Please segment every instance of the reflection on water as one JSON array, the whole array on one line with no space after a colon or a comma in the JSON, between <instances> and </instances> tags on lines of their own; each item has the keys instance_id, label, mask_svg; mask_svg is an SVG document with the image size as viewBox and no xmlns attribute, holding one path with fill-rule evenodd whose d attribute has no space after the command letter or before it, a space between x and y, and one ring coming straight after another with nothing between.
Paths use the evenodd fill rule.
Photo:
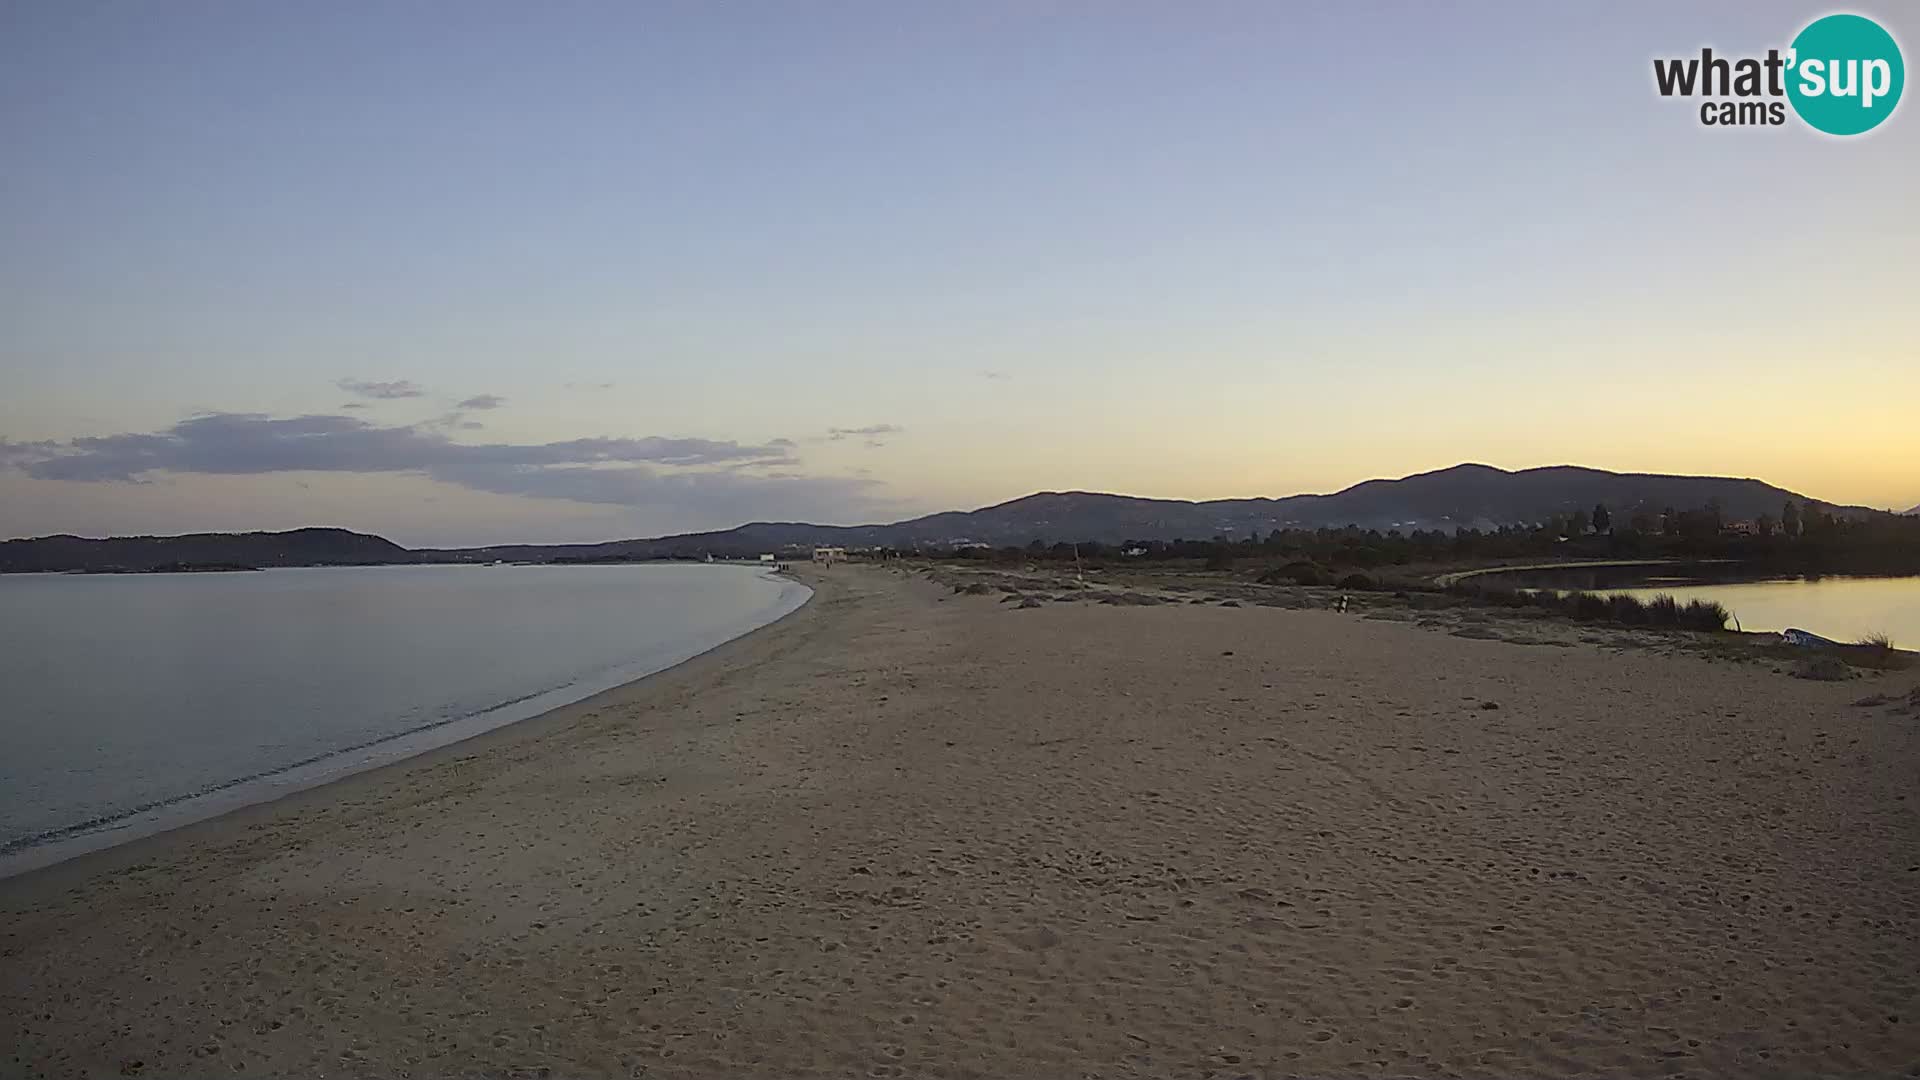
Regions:
<instances>
[{"instance_id":1,"label":"reflection on water","mask_svg":"<svg viewBox=\"0 0 1920 1080\"><path fill-rule=\"evenodd\" d=\"M1645 600L1664 591L1683 603L1694 598L1717 601L1734 613L1742 629L1750 631L1775 631L1793 627L1847 643L1872 634L1888 634L1903 648L1920 647L1920 577L1890 578L1852 578L1828 577L1718 585L1617 589Z\"/></svg>"},{"instance_id":2,"label":"reflection on water","mask_svg":"<svg viewBox=\"0 0 1920 1080\"><path fill-rule=\"evenodd\" d=\"M1683 603L1696 599L1718 602L1734 613L1742 630L1773 631L1794 627L1840 641L1854 641L1871 634L1888 634L1902 648L1920 648L1920 577L1810 577L1752 581L1750 570L1733 563L1694 563L1656 566L1583 567L1482 576L1477 580L1514 587L1623 593L1645 600L1664 593Z\"/></svg>"}]
</instances>

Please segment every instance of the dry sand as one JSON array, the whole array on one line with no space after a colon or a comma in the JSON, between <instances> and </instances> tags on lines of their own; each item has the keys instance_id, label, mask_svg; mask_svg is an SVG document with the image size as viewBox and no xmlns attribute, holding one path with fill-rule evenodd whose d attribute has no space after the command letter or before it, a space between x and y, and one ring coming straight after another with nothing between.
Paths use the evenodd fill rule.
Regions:
<instances>
[{"instance_id":1,"label":"dry sand","mask_svg":"<svg viewBox=\"0 0 1920 1080\"><path fill-rule=\"evenodd\" d=\"M486 1076L1724 1076L1901 1075L1920 1071L1920 717L1850 703L1875 687L1813 683L1701 658L1467 639L1402 623L1250 606L1015 606L883 570L842 566L820 576L816 600L788 619L671 671L532 722L328 787L0 884L0 1073L15 1074ZM1879 680L1904 701L1911 674Z\"/></svg>"}]
</instances>

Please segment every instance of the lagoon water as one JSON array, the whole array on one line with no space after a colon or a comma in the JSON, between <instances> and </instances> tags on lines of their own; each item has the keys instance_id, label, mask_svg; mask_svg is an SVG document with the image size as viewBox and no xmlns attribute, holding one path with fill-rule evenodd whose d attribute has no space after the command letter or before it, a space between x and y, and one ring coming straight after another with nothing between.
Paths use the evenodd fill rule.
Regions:
<instances>
[{"instance_id":1,"label":"lagoon water","mask_svg":"<svg viewBox=\"0 0 1920 1080\"><path fill-rule=\"evenodd\" d=\"M1888 634L1897 646L1908 649L1920 648L1920 577L1827 577L1726 584L1657 586L1614 590L1646 600L1665 592L1684 604L1694 598L1719 602L1737 617L1740 629L1751 631L1776 631L1794 627L1842 642L1852 642L1873 634Z\"/></svg>"},{"instance_id":2,"label":"lagoon water","mask_svg":"<svg viewBox=\"0 0 1920 1080\"><path fill-rule=\"evenodd\" d=\"M1623 562L1528 568L1485 574L1479 581L1515 588L1544 588L1626 594L1646 601L1664 593L1684 604L1695 599L1718 602L1734 614L1741 630L1762 632L1796 628L1847 643L1875 634L1888 634L1899 648L1920 649L1920 576L1782 576L1755 580L1753 568L1731 561L1658 563Z\"/></svg>"},{"instance_id":3,"label":"lagoon water","mask_svg":"<svg viewBox=\"0 0 1920 1080\"><path fill-rule=\"evenodd\" d=\"M779 617L803 603L809 590L751 567L660 564L601 566L410 566L156 575L0 575L0 874L15 872L305 787L510 723L657 671Z\"/></svg>"}]
</instances>

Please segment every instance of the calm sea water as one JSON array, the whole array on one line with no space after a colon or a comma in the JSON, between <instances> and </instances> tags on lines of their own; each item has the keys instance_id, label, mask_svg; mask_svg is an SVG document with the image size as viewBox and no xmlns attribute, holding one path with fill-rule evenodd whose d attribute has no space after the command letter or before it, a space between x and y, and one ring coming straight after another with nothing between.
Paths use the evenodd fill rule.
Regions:
<instances>
[{"instance_id":1,"label":"calm sea water","mask_svg":"<svg viewBox=\"0 0 1920 1080\"><path fill-rule=\"evenodd\" d=\"M313 568L225 574L0 576L0 874L15 872L291 791L520 720L677 663L793 610L809 595L805 587L738 566L641 565L637 566Z\"/></svg>"}]
</instances>

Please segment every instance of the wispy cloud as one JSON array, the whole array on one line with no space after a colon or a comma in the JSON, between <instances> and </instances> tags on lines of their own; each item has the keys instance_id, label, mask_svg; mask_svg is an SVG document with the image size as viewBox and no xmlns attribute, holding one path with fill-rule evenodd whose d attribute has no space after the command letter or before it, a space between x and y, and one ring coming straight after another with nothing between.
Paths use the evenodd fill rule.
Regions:
<instances>
[{"instance_id":1,"label":"wispy cloud","mask_svg":"<svg viewBox=\"0 0 1920 1080\"><path fill-rule=\"evenodd\" d=\"M335 383L342 390L361 397L382 400L413 398L424 396L426 390L410 380L373 381L343 378Z\"/></svg>"},{"instance_id":2,"label":"wispy cloud","mask_svg":"<svg viewBox=\"0 0 1920 1080\"><path fill-rule=\"evenodd\" d=\"M836 518L863 512L861 508L879 503L875 482L861 477L810 476L790 473L759 474L738 470L667 470L639 465L616 469L577 465L503 468L488 465L458 464L437 467L430 473L438 480L499 494L635 507L665 506L721 520Z\"/></svg>"},{"instance_id":3,"label":"wispy cloud","mask_svg":"<svg viewBox=\"0 0 1920 1080\"><path fill-rule=\"evenodd\" d=\"M491 394L481 394L463 400L457 403L456 408L462 410L471 410L482 411L498 409L506 404L506 398Z\"/></svg>"},{"instance_id":4,"label":"wispy cloud","mask_svg":"<svg viewBox=\"0 0 1920 1080\"><path fill-rule=\"evenodd\" d=\"M413 428L421 430L482 430L486 426L481 422L469 419L463 411L454 410L415 424Z\"/></svg>"},{"instance_id":5,"label":"wispy cloud","mask_svg":"<svg viewBox=\"0 0 1920 1080\"><path fill-rule=\"evenodd\" d=\"M0 467L11 467L25 469L34 463L60 451L61 444L50 441L41 441L17 443L0 436Z\"/></svg>"},{"instance_id":6,"label":"wispy cloud","mask_svg":"<svg viewBox=\"0 0 1920 1080\"><path fill-rule=\"evenodd\" d=\"M459 444L420 425L380 426L349 416L309 415L285 418L249 413L215 413L188 418L160 432L76 438L63 443L8 444L36 449L41 455L27 470L40 478L99 481L130 479L143 472L162 471L238 474L301 470L378 472L425 469L448 464L527 466L645 462L677 466L711 465L747 459L788 461L784 448L705 439L650 436L635 438L597 437L536 444Z\"/></svg>"},{"instance_id":7,"label":"wispy cloud","mask_svg":"<svg viewBox=\"0 0 1920 1080\"><path fill-rule=\"evenodd\" d=\"M875 424L857 428L829 428L826 437L830 441L839 441L849 438L857 437L864 438L867 446L877 446L884 445L884 438L905 431L902 427L892 424Z\"/></svg>"},{"instance_id":8,"label":"wispy cloud","mask_svg":"<svg viewBox=\"0 0 1920 1080\"><path fill-rule=\"evenodd\" d=\"M0 464L40 479L77 482L137 482L157 473L240 475L311 471L357 473L413 472L475 490L528 497L631 506L667 506L712 517L770 515L835 517L879 502L873 481L859 477L811 476L798 472L789 439L759 443L663 436L585 438L543 443L455 443L444 430L468 426L455 414L417 425L381 426L347 415L274 416L246 413L219 413L191 417L161 431L22 443L0 440Z\"/></svg>"}]
</instances>

